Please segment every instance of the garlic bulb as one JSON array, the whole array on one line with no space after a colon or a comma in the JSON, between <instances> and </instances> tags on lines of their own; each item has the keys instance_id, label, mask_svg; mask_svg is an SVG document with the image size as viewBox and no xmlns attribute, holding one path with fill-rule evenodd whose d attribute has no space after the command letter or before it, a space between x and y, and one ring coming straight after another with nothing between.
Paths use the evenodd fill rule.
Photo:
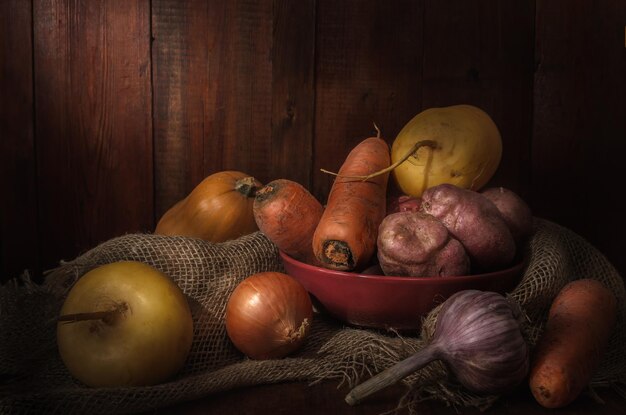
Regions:
<instances>
[{"instance_id":1,"label":"garlic bulb","mask_svg":"<svg viewBox=\"0 0 626 415\"><path fill-rule=\"evenodd\" d=\"M505 391L519 384L527 375L529 368L529 354L528 347L523 337L518 319L519 312L507 299L498 293L473 290L465 290L455 294L446 300L439 311L436 328L430 343L417 353L389 368L354 388L346 397L346 401L352 405L357 403L369 395L398 381L435 360L442 360L463 386L472 391L480 393L497 393Z\"/></svg>"}]
</instances>

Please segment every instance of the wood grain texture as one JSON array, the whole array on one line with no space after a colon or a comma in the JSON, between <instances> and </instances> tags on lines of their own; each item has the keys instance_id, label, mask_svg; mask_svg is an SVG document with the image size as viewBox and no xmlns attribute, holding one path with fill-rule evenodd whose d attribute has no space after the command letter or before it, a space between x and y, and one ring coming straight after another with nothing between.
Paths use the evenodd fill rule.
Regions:
<instances>
[{"instance_id":1,"label":"wood grain texture","mask_svg":"<svg viewBox=\"0 0 626 415\"><path fill-rule=\"evenodd\" d=\"M499 168L488 186L502 185L510 188L525 198L529 196L530 174L530 144L532 109L534 1L528 0L506 3L495 0L482 0L471 2L461 2L453 0L426 0L424 27L425 46L423 64L424 79L423 108L428 108L466 103L475 105L483 109L493 118L501 133L503 144L503 155Z\"/></svg>"},{"instance_id":2,"label":"wood grain texture","mask_svg":"<svg viewBox=\"0 0 626 415\"><path fill-rule=\"evenodd\" d=\"M238 170L254 176L264 183L270 178L268 161L270 153L272 101L271 97L272 85L271 43L272 35L272 0L225 0L212 2L208 11L206 48L208 52L208 95L206 124L208 128L204 147L205 175L222 170Z\"/></svg>"},{"instance_id":3,"label":"wood grain texture","mask_svg":"<svg viewBox=\"0 0 626 415\"><path fill-rule=\"evenodd\" d=\"M35 276L39 270L39 249L38 242L36 169L34 131L32 63L32 3L18 0L0 2L0 196L0 281L16 277L28 268Z\"/></svg>"},{"instance_id":4,"label":"wood grain texture","mask_svg":"<svg viewBox=\"0 0 626 415\"><path fill-rule=\"evenodd\" d=\"M422 11L421 2L393 0L381 2L375 0L359 1L345 1L319 0L318 4L316 60L316 97L314 165L312 193L325 204L334 177L320 172L320 168L337 172L353 146L366 138L376 134L374 123L381 129L383 138L390 144L401 128L419 109L421 102L421 61L423 44L422 33Z\"/></svg>"},{"instance_id":5,"label":"wood grain texture","mask_svg":"<svg viewBox=\"0 0 626 415\"><path fill-rule=\"evenodd\" d=\"M268 163L268 180L284 178L298 182L309 189L312 183L315 101L314 67L315 51L315 0L308 0L295 2L288 0L275 0L274 4L273 17L272 62L272 129Z\"/></svg>"},{"instance_id":6,"label":"wood grain texture","mask_svg":"<svg viewBox=\"0 0 626 415\"><path fill-rule=\"evenodd\" d=\"M209 114L212 110L209 105L209 51L206 46L208 37L209 25L209 11L215 11L211 3L203 1L182 2L173 0L154 0L152 4L152 56L153 78L155 192L155 214L157 220L175 203L183 198L203 179L209 168L205 164L204 152L205 142L211 140L214 135L208 122Z\"/></svg>"},{"instance_id":7,"label":"wood grain texture","mask_svg":"<svg viewBox=\"0 0 626 415\"><path fill-rule=\"evenodd\" d=\"M152 138L151 113L149 35L149 11L147 2L129 2L122 0L101 2L58 0L36 0L34 4L34 83L36 106L36 121L39 203L39 217L43 264L47 267L54 266L60 259L71 259L81 252L107 239L129 232L151 230L153 221Z\"/></svg>"},{"instance_id":8,"label":"wood grain texture","mask_svg":"<svg viewBox=\"0 0 626 415\"><path fill-rule=\"evenodd\" d=\"M622 212L622 155L626 153L626 50L623 37L626 18L626 1L613 0L600 3L585 1L548 1L538 0L537 5L536 38L536 56L537 66L534 85L534 116L532 140L532 201L536 214L552 220L570 228L582 235L608 256L622 274L626 276L626 258L623 254L624 244L622 237L626 232L626 224Z\"/></svg>"},{"instance_id":9,"label":"wood grain texture","mask_svg":"<svg viewBox=\"0 0 626 415\"><path fill-rule=\"evenodd\" d=\"M319 168L337 171L354 144L375 133L374 121L389 144L412 116L429 107L469 102L487 109L500 128L504 143L503 161L491 184L508 186L526 198L537 214L571 228L602 250L625 276L626 262L618 236L626 231L620 208L621 156L626 149L626 50L624 42L625 2L621 0L588 1L406 0L260 0L173 1L8 0L0 3L0 163L2 167L0 217L0 268L3 280L24 270L48 269L62 259L70 259L102 241L127 232L152 230L163 212L209 174L226 169L242 170L264 182L281 177L301 182L324 204L333 180Z\"/></svg>"}]
</instances>

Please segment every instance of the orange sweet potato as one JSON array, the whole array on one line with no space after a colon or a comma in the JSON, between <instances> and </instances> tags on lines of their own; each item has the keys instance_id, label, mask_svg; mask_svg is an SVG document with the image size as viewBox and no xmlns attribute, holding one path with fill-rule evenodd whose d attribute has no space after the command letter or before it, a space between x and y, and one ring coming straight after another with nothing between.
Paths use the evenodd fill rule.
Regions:
<instances>
[{"instance_id":1,"label":"orange sweet potato","mask_svg":"<svg viewBox=\"0 0 626 415\"><path fill-rule=\"evenodd\" d=\"M574 400L588 384L599 364L607 345L616 320L617 308L613 293L597 280L581 279L568 284L559 292L550 309L547 323L543 334L535 350L531 363L529 382L531 391L538 403L547 408L557 408L566 406Z\"/></svg>"}]
</instances>

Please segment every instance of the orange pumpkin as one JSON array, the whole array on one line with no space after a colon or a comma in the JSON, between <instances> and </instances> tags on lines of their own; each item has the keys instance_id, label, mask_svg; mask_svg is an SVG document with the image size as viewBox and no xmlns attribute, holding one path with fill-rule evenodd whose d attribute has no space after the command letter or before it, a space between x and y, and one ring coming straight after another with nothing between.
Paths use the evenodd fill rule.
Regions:
<instances>
[{"instance_id":1,"label":"orange pumpkin","mask_svg":"<svg viewBox=\"0 0 626 415\"><path fill-rule=\"evenodd\" d=\"M242 236L258 230L253 213L253 204L256 190L263 185L253 177L238 171L222 171L209 176L196 186L188 196L171 207L162 217L158 223L154 233L163 235L195 237L213 242L221 242Z\"/></svg>"}]
</instances>

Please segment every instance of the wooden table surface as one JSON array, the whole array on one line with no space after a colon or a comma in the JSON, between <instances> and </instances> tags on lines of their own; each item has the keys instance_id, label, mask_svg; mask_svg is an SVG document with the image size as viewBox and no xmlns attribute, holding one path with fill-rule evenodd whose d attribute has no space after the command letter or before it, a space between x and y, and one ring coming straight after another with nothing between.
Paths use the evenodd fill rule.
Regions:
<instances>
[{"instance_id":1,"label":"wooden table surface","mask_svg":"<svg viewBox=\"0 0 626 415\"><path fill-rule=\"evenodd\" d=\"M393 412L404 389L400 386L391 387L372 396L366 401L356 406L350 406L343 401L348 389L346 385L338 389L336 382L326 382L313 385L303 382L294 382L250 387L238 389L146 413L143 415L154 415L177 414L186 415L205 414L235 414L239 415L280 414L316 415L321 414L346 415L378 415L389 411ZM590 395L583 395L567 407L556 410L543 408L536 403L526 388L518 391L501 399L484 413L475 408L458 408L448 407L439 402L425 402L418 404L417 413L421 415L470 415L487 414L510 415L580 415L584 414L607 415L626 414L626 399L610 389L601 389L596 392L605 403L596 402ZM394 413L398 415L406 415L410 412L405 409Z\"/></svg>"}]
</instances>

